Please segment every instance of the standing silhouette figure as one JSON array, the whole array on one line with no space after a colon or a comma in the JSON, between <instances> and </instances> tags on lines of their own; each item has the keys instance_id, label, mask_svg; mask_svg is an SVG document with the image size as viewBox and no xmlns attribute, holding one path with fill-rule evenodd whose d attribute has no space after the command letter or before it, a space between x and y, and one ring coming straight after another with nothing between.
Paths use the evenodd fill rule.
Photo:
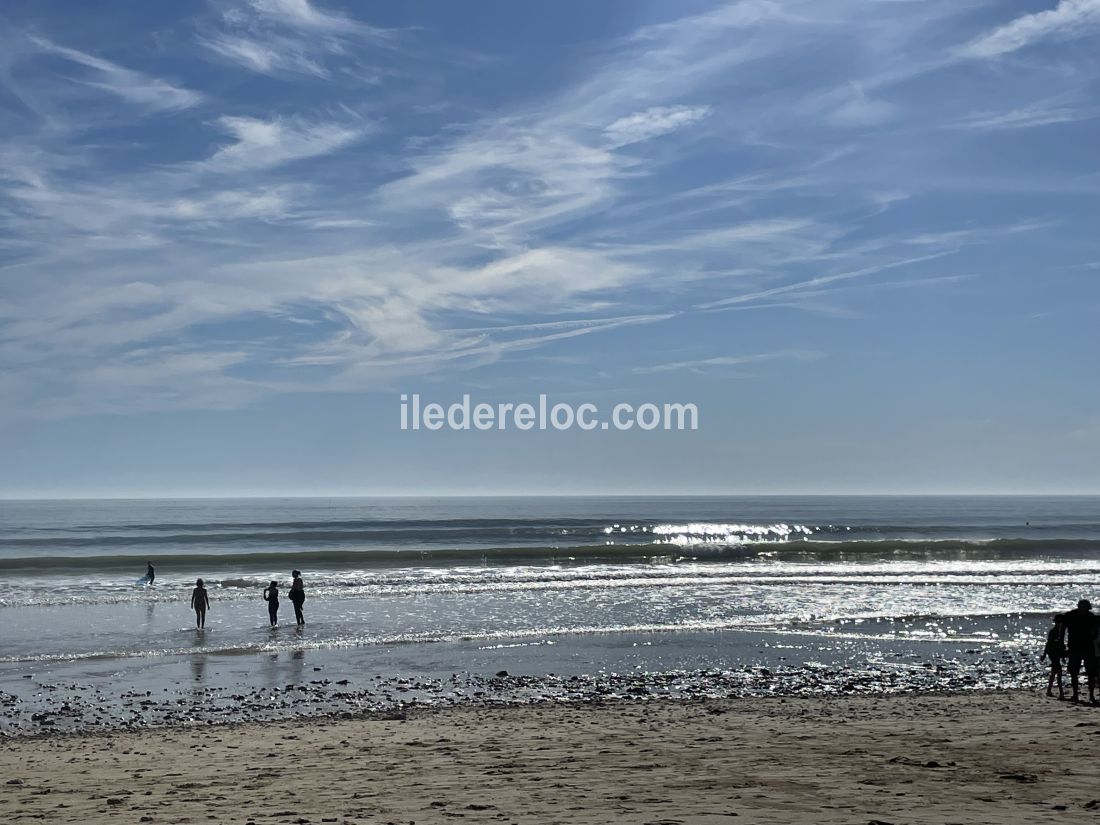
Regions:
<instances>
[{"instance_id":1,"label":"standing silhouette figure","mask_svg":"<svg viewBox=\"0 0 1100 825\"><path fill-rule=\"evenodd\" d=\"M305 623L303 611L303 606L305 599L304 583L299 570L292 571L293 581L289 591L289 597L294 607L296 622L299 627L304 626Z\"/></svg>"},{"instance_id":2,"label":"standing silhouette figure","mask_svg":"<svg viewBox=\"0 0 1100 825\"><path fill-rule=\"evenodd\" d=\"M279 598L278 582L273 580L263 592L263 599L267 602L270 624L273 628L278 622Z\"/></svg>"},{"instance_id":3,"label":"standing silhouette figure","mask_svg":"<svg viewBox=\"0 0 1100 825\"><path fill-rule=\"evenodd\" d=\"M203 629L205 625L205 619L207 610L210 604L209 597L203 579L199 578L196 583L196 587L192 590L191 605L196 614L196 625L198 629Z\"/></svg>"}]
</instances>

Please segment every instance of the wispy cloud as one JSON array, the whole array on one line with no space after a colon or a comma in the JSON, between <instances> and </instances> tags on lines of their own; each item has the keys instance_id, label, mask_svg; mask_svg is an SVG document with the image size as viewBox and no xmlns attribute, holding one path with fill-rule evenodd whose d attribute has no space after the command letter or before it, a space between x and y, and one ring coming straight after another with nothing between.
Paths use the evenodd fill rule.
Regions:
<instances>
[{"instance_id":1,"label":"wispy cloud","mask_svg":"<svg viewBox=\"0 0 1100 825\"><path fill-rule=\"evenodd\" d=\"M293 39L270 36L262 41L242 35L225 33L215 33L203 38L201 42L211 51L256 73L272 75L283 73L297 73L328 77L328 72L319 60L314 58Z\"/></svg>"},{"instance_id":2,"label":"wispy cloud","mask_svg":"<svg viewBox=\"0 0 1100 825\"><path fill-rule=\"evenodd\" d=\"M99 57L74 49L65 47L44 38L32 35L28 38L39 48L42 53L55 55L89 70L85 77L76 81L91 87L100 89L135 104L155 110L174 110L185 109L196 105L203 99L201 94L158 78L119 65Z\"/></svg>"},{"instance_id":3,"label":"wispy cloud","mask_svg":"<svg viewBox=\"0 0 1100 825\"><path fill-rule=\"evenodd\" d=\"M396 33L320 7L307 0L247 0L241 3L230 0L222 5L220 20L217 25L208 25L198 38L200 44L212 52L253 72L272 76L302 74L328 79L332 74L328 64L333 61L351 62L351 71L357 72L355 53L362 50L364 43L389 48L396 44Z\"/></svg>"},{"instance_id":4,"label":"wispy cloud","mask_svg":"<svg viewBox=\"0 0 1100 825\"><path fill-rule=\"evenodd\" d=\"M921 256L911 257L870 266L855 270L821 276L760 290L753 291L727 298L698 305L699 309L720 309L796 293L815 291L825 286L841 281L867 277L881 272L941 258L951 252L945 251Z\"/></svg>"},{"instance_id":5,"label":"wispy cloud","mask_svg":"<svg viewBox=\"0 0 1100 825\"><path fill-rule=\"evenodd\" d=\"M615 148L651 139L674 131L697 122L709 115L713 108L709 106L695 106L680 105L653 107L618 119L603 130L610 147Z\"/></svg>"},{"instance_id":6,"label":"wispy cloud","mask_svg":"<svg viewBox=\"0 0 1100 825\"><path fill-rule=\"evenodd\" d=\"M1052 101L1040 101L1029 105L1000 112L983 112L970 115L957 124L958 128L985 130L1014 129L1022 129L1088 120L1100 116L1100 106L1065 105Z\"/></svg>"},{"instance_id":7,"label":"wispy cloud","mask_svg":"<svg viewBox=\"0 0 1100 825\"><path fill-rule=\"evenodd\" d=\"M832 125L842 127L863 127L879 125L889 120L896 114L897 107L884 100L869 98L858 84L851 84L842 97L842 100L828 116L828 120Z\"/></svg>"},{"instance_id":8,"label":"wispy cloud","mask_svg":"<svg viewBox=\"0 0 1100 825\"><path fill-rule=\"evenodd\" d=\"M251 7L262 16L289 26L313 31L368 34L378 38L388 37L391 33L384 29L368 25L361 21L336 12L323 10L308 0L248 0Z\"/></svg>"},{"instance_id":9,"label":"wispy cloud","mask_svg":"<svg viewBox=\"0 0 1100 825\"><path fill-rule=\"evenodd\" d=\"M990 58L1010 53L1047 39L1067 39L1085 36L1100 27L1100 0L1060 0L1054 8L1021 16L972 40L960 50L963 56L975 58Z\"/></svg>"},{"instance_id":10,"label":"wispy cloud","mask_svg":"<svg viewBox=\"0 0 1100 825\"><path fill-rule=\"evenodd\" d=\"M230 171L256 169L278 166L292 161L324 155L336 151L361 138L367 130L362 125L352 126L339 123L276 119L268 120L236 116L223 116L216 121L220 129L233 138L233 142L219 149L208 159L202 162L203 168L215 171Z\"/></svg>"},{"instance_id":11,"label":"wispy cloud","mask_svg":"<svg viewBox=\"0 0 1100 825\"><path fill-rule=\"evenodd\" d=\"M818 360L826 356L822 353L813 351L791 350L776 351L778 352L731 355L724 355L698 359L664 363L655 365L635 367L632 371L638 374L650 374L664 372L686 370L698 373L705 373L708 369L734 367L776 360L788 360L807 361Z\"/></svg>"},{"instance_id":12,"label":"wispy cloud","mask_svg":"<svg viewBox=\"0 0 1100 825\"><path fill-rule=\"evenodd\" d=\"M173 19L173 31L194 31L207 52L253 73L229 76L165 41L156 61L179 67L204 95L146 74L47 41L7 60L0 105L19 113L0 130L0 225L6 273L0 340L7 404L32 414L239 405L271 393L369 390L411 376L443 376L531 357L565 356L595 335L615 337L616 374L705 371L801 356L826 345L799 337L784 354L681 356L726 351L753 337L754 313L720 317L711 312L756 309L811 311L822 320L851 317L910 283L948 281L939 261L955 253L967 271L1002 271L1013 254L1011 226L1054 211L1059 186L1095 193L1071 163L1034 170L1000 163L984 144L993 129L1085 129L1086 73L1058 75L1071 89L1050 89L1050 76L1007 60L993 79L951 53L974 29L959 0L871 4L857 0L720 3L697 14L651 22L596 43L569 40L570 72L546 73L521 49L502 49L489 92L483 62L444 60L450 31L385 31L359 19L361 8L286 0L219 0L197 20ZM71 80L43 71L47 54L76 67L79 82L109 84L112 93L72 106ZM118 127L127 103L179 115ZM1040 185L1051 195L1043 206L999 194ZM1050 222L1029 238L1034 248L1063 229ZM381 76L367 57L383 49L388 60ZM674 357L661 325L680 330Z\"/></svg>"}]
</instances>

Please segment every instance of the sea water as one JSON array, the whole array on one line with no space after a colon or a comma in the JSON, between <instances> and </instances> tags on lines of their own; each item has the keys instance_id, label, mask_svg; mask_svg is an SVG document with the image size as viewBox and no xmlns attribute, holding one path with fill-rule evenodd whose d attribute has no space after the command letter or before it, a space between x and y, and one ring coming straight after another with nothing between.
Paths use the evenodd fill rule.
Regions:
<instances>
[{"instance_id":1,"label":"sea water","mask_svg":"<svg viewBox=\"0 0 1100 825\"><path fill-rule=\"evenodd\" d=\"M110 672L120 688L140 682L160 664L222 661L241 680L281 656L290 669L309 661L338 662L342 673L401 671L412 675L493 668L583 674L631 667L655 671L845 658L856 655L1038 649L1050 615L1100 591L1100 499L1093 497L592 497L588 498L445 498L0 501L0 620L0 689L21 678ZM307 592L305 628L296 628L287 592L292 569L301 569ZM201 576L212 600L205 632L196 632L189 595ZM279 628L270 628L261 590L274 579L283 591ZM153 586L138 584L149 562L157 569Z\"/></svg>"}]
</instances>

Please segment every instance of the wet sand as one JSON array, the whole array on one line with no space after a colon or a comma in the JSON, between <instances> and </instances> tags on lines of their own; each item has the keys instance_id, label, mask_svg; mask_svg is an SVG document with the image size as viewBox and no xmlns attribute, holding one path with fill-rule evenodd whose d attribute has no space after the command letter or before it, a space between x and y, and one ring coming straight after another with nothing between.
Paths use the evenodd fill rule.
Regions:
<instances>
[{"instance_id":1,"label":"wet sand","mask_svg":"<svg viewBox=\"0 0 1100 825\"><path fill-rule=\"evenodd\" d=\"M872 697L656 701L410 711L406 719L326 720L7 740L0 751L0 817L5 821L339 823L555 823L973 823L1094 821L1100 813L1099 709L1056 702L1032 693L977 693Z\"/></svg>"},{"instance_id":2,"label":"wet sand","mask_svg":"<svg viewBox=\"0 0 1100 825\"><path fill-rule=\"evenodd\" d=\"M23 662L0 664L0 739L31 734L55 734L347 716L385 715L415 706L574 704L622 699L714 699L873 695L1029 688L1045 681L1046 673L1031 648L953 643L832 638L786 633L595 634L560 639L554 644L483 650L477 642L340 649L309 649L231 656L196 653L186 657L163 656L110 658L57 663ZM701 669L682 666L709 659L716 664Z\"/></svg>"}]
</instances>

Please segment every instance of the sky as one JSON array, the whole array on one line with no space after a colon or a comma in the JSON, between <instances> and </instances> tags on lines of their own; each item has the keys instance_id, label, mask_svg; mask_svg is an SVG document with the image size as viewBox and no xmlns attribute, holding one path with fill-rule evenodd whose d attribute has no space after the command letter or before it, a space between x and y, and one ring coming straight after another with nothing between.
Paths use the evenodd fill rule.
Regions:
<instances>
[{"instance_id":1,"label":"sky","mask_svg":"<svg viewBox=\"0 0 1100 825\"><path fill-rule=\"evenodd\" d=\"M0 497L620 493L1100 493L1100 241L1100 0L741 0L737 2L420 2L369 4L332 0L223 0L159 3L8 0L0 15ZM399 429L399 396L417 392L427 401L524 402L697 404L697 431L410 432Z\"/></svg>"}]
</instances>

